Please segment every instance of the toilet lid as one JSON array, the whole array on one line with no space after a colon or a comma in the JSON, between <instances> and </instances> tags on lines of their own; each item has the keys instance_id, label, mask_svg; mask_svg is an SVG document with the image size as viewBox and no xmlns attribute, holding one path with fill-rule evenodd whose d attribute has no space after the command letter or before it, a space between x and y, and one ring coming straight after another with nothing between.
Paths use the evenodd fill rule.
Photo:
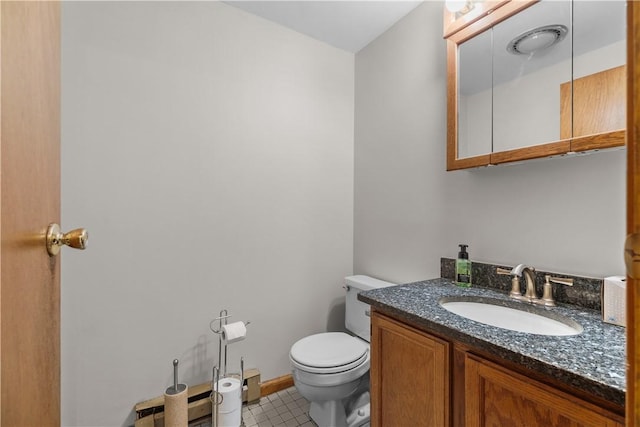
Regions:
<instances>
[{"instance_id":1,"label":"toilet lid","mask_svg":"<svg viewBox=\"0 0 640 427\"><path fill-rule=\"evenodd\" d=\"M368 351L368 347L365 342L342 332L333 332L329 333L323 333L309 336L300 340L293 345L290 352L291 359L301 365L311 368L316 368L321 371L331 371L335 372L341 370L336 368L349 369L360 364L366 358Z\"/></svg>"}]
</instances>

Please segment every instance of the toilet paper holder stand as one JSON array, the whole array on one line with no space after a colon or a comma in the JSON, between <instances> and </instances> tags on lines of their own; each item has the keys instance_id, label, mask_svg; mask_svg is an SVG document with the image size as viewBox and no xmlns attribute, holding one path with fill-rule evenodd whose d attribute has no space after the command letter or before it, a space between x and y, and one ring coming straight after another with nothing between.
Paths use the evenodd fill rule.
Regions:
<instances>
[{"instance_id":1,"label":"toilet paper holder stand","mask_svg":"<svg viewBox=\"0 0 640 427\"><path fill-rule=\"evenodd\" d=\"M224 378L227 374L227 345L225 342L223 346L223 326L226 326L228 324L228 320L231 316L226 309L220 310L219 316L211 321L209 326L212 332L218 335L219 339L218 354L218 367L221 371ZM247 326L251 323L250 321L242 322ZM222 361L222 352L224 346L224 361ZM218 322L217 328L213 327L216 322Z\"/></svg>"},{"instance_id":2,"label":"toilet paper holder stand","mask_svg":"<svg viewBox=\"0 0 640 427\"><path fill-rule=\"evenodd\" d=\"M224 399L224 395L218 392L217 384L219 384L220 378L220 370L218 366L214 366L213 373L210 399L212 403L212 427L219 427L219 408ZM242 407L242 394L244 386L244 361L242 357L240 359L240 392L241 400L240 404ZM240 426L244 426L242 410L240 408Z\"/></svg>"},{"instance_id":3,"label":"toilet paper holder stand","mask_svg":"<svg viewBox=\"0 0 640 427\"><path fill-rule=\"evenodd\" d=\"M212 384L211 400L213 404L212 413L212 427L218 427L219 412L218 414L219 405L222 403L223 395L217 392L216 386L220 380L222 371L222 378L227 377L227 343L223 343L223 326L228 325L228 320L231 316L226 309L220 311L219 316L211 321L209 326L212 332L219 336L218 359L218 365L213 367ZM242 357L240 359L240 386L242 391L244 383L244 361ZM252 322L242 322L247 326ZM224 359L222 359L222 352L224 346ZM241 414L241 426L243 424ZM214 325L218 322L216 329Z\"/></svg>"}]
</instances>

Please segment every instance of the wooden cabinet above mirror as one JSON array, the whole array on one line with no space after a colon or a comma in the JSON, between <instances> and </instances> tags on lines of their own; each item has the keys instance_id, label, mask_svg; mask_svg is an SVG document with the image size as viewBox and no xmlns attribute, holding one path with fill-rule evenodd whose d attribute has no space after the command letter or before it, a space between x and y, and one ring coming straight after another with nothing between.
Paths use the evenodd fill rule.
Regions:
<instances>
[{"instance_id":1,"label":"wooden cabinet above mirror","mask_svg":"<svg viewBox=\"0 0 640 427\"><path fill-rule=\"evenodd\" d=\"M469 168L621 146L625 145L626 69L626 2L617 0L601 1L539 0L541 1L453 2L465 8L455 13L444 8L448 77L447 170Z\"/></svg>"}]
</instances>

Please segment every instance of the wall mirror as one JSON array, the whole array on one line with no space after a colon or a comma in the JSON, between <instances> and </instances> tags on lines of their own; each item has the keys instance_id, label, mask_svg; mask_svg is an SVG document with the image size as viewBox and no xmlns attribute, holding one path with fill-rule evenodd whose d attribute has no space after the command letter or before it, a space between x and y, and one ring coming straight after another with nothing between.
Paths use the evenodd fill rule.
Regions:
<instances>
[{"instance_id":1,"label":"wall mirror","mask_svg":"<svg viewBox=\"0 0 640 427\"><path fill-rule=\"evenodd\" d=\"M494 3L495 8L482 17L447 36L448 74L448 129L447 170L490 165L570 153L623 146L625 141L626 75L626 5L624 1L514 1ZM474 2L468 1L465 8L473 10Z\"/></svg>"}]
</instances>

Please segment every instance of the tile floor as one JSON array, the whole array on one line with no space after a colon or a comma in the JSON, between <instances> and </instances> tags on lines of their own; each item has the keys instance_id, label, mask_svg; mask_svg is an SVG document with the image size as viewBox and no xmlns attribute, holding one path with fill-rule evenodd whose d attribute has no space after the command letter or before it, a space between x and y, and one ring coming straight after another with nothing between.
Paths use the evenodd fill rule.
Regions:
<instances>
[{"instance_id":1,"label":"tile floor","mask_svg":"<svg viewBox=\"0 0 640 427\"><path fill-rule=\"evenodd\" d=\"M309 402L300 395L294 387L292 387L262 398L259 403L243 406L243 421L245 427L316 427L315 423L308 417ZM211 420L207 421L200 421L189 426L193 427L211 427Z\"/></svg>"}]
</instances>

